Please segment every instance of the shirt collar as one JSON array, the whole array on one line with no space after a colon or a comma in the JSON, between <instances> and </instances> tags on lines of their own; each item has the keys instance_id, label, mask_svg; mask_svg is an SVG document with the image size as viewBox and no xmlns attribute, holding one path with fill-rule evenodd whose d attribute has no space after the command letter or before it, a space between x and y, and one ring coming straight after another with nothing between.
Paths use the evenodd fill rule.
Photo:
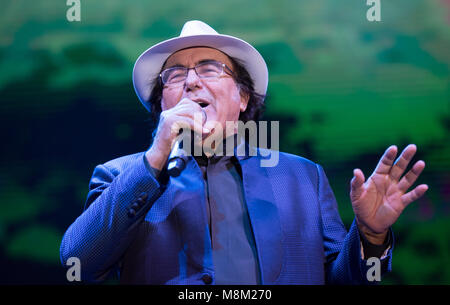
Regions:
<instances>
[{"instance_id":1,"label":"shirt collar","mask_svg":"<svg viewBox=\"0 0 450 305\"><path fill-rule=\"evenodd\" d=\"M202 150L202 156L194 156L194 158L200 166L206 166L208 163L208 158L210 162L217 162L220 160L226 160L230 159L234 157L240 160L248 158L250 155L250 148L248 144L245 140L243 136L237 133L224 139L221 146L220 144L212 156L206 156ZM221 153L217 153L220 149Z\"/></svg>"}]
</instances>

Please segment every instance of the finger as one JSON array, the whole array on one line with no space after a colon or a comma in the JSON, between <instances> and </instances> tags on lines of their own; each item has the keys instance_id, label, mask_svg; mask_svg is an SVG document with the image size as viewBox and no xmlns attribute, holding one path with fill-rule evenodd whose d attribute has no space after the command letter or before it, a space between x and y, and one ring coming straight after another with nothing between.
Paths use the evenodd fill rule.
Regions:
<instances>
[{"instance_id":1,"label":"finger","mask_svg":"<svg viewBox=\"0 0 450 305\"><path fill-rule=\"evenodd\" d=\"M408 173L402 178L398 184L398 187L401 192L405 193L415 182L424 169L425 167L425 162L421 160L417 162L414 165Z\"/></svg>"},{"instance_id":2,"label":"finger","mask_svg":"<svg viewBox=\"0 0 450 305\"><path fill-rule=\"evenodd\" d=\"M179 117L180 119L173 123L173 127L174 131L177 135L172 141L171 148L177 140L182 143L183 149L190 149L186 147L190 147L191 150L185 151L191 153L193 152L196 157L196 153L201 155L201 150L199 153L195 147L201 147L202 141L202 125L190 118L183 117ZM195 146L190 146L192 144ZM178 130L178 133L175 132Z\"/></svg>"},{"instance_id":3,"label":"finger","mask_svg":"<svg viewBox=\"0 0 450 305\"><path fill-rule=\"evenodd\" d=\"M387 149L381 158L375 169L374 173L377 174L388 174L391 168L395 158L397 154L397 146L393 145L387 148Z\"/></svg>"},{"instance_id":4,"label":"finger","mask_svg":"<svg viewBox=\"0 0 450 305\"><path fill-rule=\"evenodd\" d=\"M194 131L195 134L202 134L202 124L187 116L180 115L173 118L174 120L171 126L171 131L172 135L179 135L181 130L184 129L190 130Z\"/></svg>"},{"instance_id":5,"label":"finger","mask_svg":"<svg viewBox=\"0 0 450 305\"><path fill-rule=\"evenodd\" d=\"M216 121L212 120L210 120L205 123L204 128L205 129L208 131L204 136L206 137L207 136L210 134L216 133L216 137L218 135L217 132L219 132L221 129L220 123Z\"/></svg>"},{"instance_id":6,"label":"finger","mask_svg":"<svg viewBox=\"0 0 450 305\"><path fill-rule=\"evenodd\" d=\"M206 123L207 117L206 113L202 107L197 104L193 102L195 104L186 104L178 106L174 108L173 109L173 115L181 116L193 119L197 124L198 125L202 126ZM203 131L203 133L208 132L210 131L206 128ZM201 134L201 130L197 130L195 131Z\"/></svg>"},{"instance_id":7,"label":"finger","mask_svg":"<svg viewBox=\"0 0 450 305\"><path fill-rule=\"evenodd\" d=\"M195 111L200 111L204 116L203 122L205 122L207 117L206 114L205 110L196 102L188 98L183 98L176 106L182 107L181 106L189 107L193 107L197 110Z\"/></svg>"},{"instance_id":8,"label":"finger","mask_svg":"<svg viewBox=\"0 0 450 305\"><path fill-rule=\"evenodd\" d=\"M405 207L409 205L411 203L415 201L425 194L425 193L428 189L428 185L424 184L422 184L418 186L411 191L405 194L401 197L402 202L404 206Z\"/></svg>"},{"instance_id":9,"label":"finger","mask_svg":"<svg viewBox=\"0 0 450 305\"><path fill-rule=\"evenodd\" d=\"M191 111L188 113L180 113L179 116L181 117L185 117L191 119L192 119L195 124L194 126L195 126L193 130L198 134L206 134L211 132L210 128L205 124L206 120L206 113L204 116L201 111L200 113L197 112L192 115Z\"/></svg>"},{"instance_id":10,"label":"finger","mask_svg":"<svg viewBox=\"0 0 450 305\"><path fill-rule=\"evenodd\" d=\"M171 109L169 110L175 115L184 115L193 116L194 113L197 113L202 114L203 112L201 106L193 102L194 103L184 104L179 104Z\"/></svg>"},{"instance_id":11,"label":"finger","mask_svg":"<svg viewBox=\"0 0 450 305\"><path fill-rule=\"evenodd\" d=\"M186 105L193 104L197 104L197 103L188 98L184 97L186 98L182 98L177 104L177 106L180 105Z\"/></svg>"},{"instance_id":12,"label":"finger","mask_svg":"<svg viewBox=\"0 0 450 305\"><path fill-rule=\"evenodd\" d=\"M413 144L409 144L403 151L397 159L392 167L392 168L389 174L391 178L397 181L399 180L401 176L405 171L410 161L411 161L417 150L417 146Z\"/></svg>"},{"instance_id":13,"label":"finger","mask_svg":"<svg viewBox=\"0 0 450 305\"><path fill-rule=\"evenodd\" d=\"M170 126L171 134L174 136L179 136L182 131L182 129L190 129L190 127L191 123L189 122L190 118L182 117L178 117L178 116L174 118L172 116L173 121Z\"/></svg>"},{"instance_id":14,"label":"finger","mask_svg":"<svg viewBox=\"0 0 450 305\"><path fill-rule=\"evenodd\" d=\"M359 169L354 169L355 170L353 172L354 176L351 181L351 187L350 196L352 201L357 200L359 199L363 191L362 187L365 181L365 178L363 172Z\"/></svg>"}]
</instances>

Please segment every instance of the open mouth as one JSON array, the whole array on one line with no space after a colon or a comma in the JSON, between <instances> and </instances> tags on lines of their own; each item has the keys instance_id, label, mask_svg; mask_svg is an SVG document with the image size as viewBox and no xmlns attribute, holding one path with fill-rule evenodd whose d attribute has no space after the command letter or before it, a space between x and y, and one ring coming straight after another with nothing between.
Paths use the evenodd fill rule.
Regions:
<instances>
[{"instance_id":1,"label":"open mouth","mask_svg":"<svg viewBox=\"0 0 450 305\"><path fill-rule=\"evenodd\" d=\"M195 102L203 108L207 107L209 105L208 101L200 98L196 99L193 99L194 103Z\"/></svg>"}]
</instances>

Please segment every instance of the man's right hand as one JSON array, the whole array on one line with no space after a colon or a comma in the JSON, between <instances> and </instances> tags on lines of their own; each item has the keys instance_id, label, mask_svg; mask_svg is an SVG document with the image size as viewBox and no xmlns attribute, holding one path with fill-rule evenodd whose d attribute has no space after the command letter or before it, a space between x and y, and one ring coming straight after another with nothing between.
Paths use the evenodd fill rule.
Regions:
<instances>
[{"instance_id":1,"label":"man's right hand","mask_svg":"<svg viewBox=\"0 0 450 305\"><path fill-rule=\"evenodd\" d=\"M195 134L207 135L210 131L203 128L204 112L199 104L187 98L183 98L175 107L165 110L161 112L156 134L152 145L145 155L150 166L161 171L166 163L171 151L173 145L181 129L186 128L194 131Z\"/></svg>"}]
</instances>

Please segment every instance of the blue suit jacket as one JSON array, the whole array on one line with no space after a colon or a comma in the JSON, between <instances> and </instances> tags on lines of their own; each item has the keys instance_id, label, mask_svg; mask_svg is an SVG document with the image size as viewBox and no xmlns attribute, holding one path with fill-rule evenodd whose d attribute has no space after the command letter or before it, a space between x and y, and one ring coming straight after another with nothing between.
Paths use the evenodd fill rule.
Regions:
<instances>
[{"instance_id":1,"label":"blue suit jacket","mask_svg":"<svg viewBox=\"0 0 450 305\"><path fill-rule=\"evenodd\" d=\"M81 276L84 281L102 281L113 270L119 271L121 283L152 284L205 284L205 275L214 285L214 272L211 243L206 212L206 197L201 170L191 156L186 168L179 177L170 179L166 185L161 185L150 172L142 152L113 160L96 167L90 182L85 210L66 231L60 248L61 260L64 265L69 257L78 257L81 262ZM238 157L241 168L246 202L256 245L262 284L313 284L336 283L356 284L367 283L366 272L370 267L361 259L360 238L355 221L347 232L340 218L335 198L323 170L319 165L300 157L280 152L278 165L274 167L260 167L262 155ZM391 248L385 262L388 272L391 267Z\"/></svg>"}]
</instances>

